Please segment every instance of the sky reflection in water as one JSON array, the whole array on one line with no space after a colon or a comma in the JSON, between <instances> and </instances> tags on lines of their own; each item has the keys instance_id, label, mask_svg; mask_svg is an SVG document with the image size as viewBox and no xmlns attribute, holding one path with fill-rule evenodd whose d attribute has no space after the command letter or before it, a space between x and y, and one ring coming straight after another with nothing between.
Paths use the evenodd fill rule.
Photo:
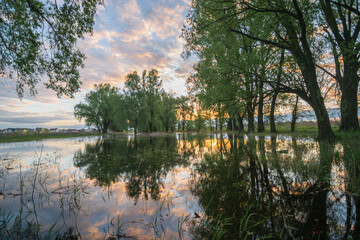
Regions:
<instances>
[{"instance_id":1,"label":"sky reflection in water","mask_svg":"<svg viewBox=\"0 0 360 240\"><path fill-rule=\"evenodd\" d=\"M358 195L358 169L359 151L355 143L320 144L310 139L297 139L286 136L276 137L247 136L243 137L225 134L191 135L178 134L166 137L108 138L93 137L0 144L0 197L1 218L8 222L7 229L14 229L15 216L21 216L22 231L13 234L24 237L27 222L40 225L39 236L49 236L49 229L53 229L50 234L52 238L62 235L71 228L71 234L87 239L102 239L110 237L141 239L190 239L196 236L211 238L217 235L225 239L244 238L247 234L249 239L267 236L286 239L298 238L338 239L348 236L356 237L359 232L360 201Z\"/></svg>"}]
</instances>

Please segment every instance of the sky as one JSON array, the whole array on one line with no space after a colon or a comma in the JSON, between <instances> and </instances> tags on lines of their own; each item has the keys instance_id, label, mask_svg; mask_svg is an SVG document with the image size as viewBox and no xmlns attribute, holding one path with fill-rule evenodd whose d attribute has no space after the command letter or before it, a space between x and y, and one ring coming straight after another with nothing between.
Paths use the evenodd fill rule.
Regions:
<instances>
[{"instance_id":1,"label":"sky","mask_svg":"<svg viewBox=\"0 0 360 240\"><path fill-rule=\"evenodd\" d=\"M45 127L72 128L83 128L84 124L75 119L73 112L74 106L82 101L87 93L93 89L94 84L107 83L122 88L126 74L135 71L141 72L145 69L157 68L159 72L165 89L174 91L179 95L186 95L185 82L192 71L194 60L182 60L181 55L184 42L180 37L182 27L185 23L185 19L189 8L190 0L105 0L104 6L99 6L95 22L93 35L87 35L84 40L79 40L78 47L86 54L85 68L80 71L80 79L82 83L81 91L75 95L74 99L63 97L59 99L53 91L46 89L40 82L37 86L38 96L32 97L27 94L21 101L16 95L16 81L0 76L0 129L12 127L26 128Z\"/></svg>"}]
</instances>

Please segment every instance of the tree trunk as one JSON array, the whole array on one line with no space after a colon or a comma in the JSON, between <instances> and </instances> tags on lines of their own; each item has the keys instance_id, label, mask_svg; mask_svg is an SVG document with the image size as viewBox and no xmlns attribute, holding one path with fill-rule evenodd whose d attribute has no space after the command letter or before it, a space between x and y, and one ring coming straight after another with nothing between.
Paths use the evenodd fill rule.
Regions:
<instances>
[{"instance_id":1,"label":"tree trunk","mask_svg":"<svg viewBox=\"0 0 360 240\"><path fill-rule=\"evenodd\" d=\"M312 58L311 51L307 50L311 53L303 54L293 53L298 58L304 58L299 60L298 61L303 77L307 88L309 93L310 94L306 95L304 100L308 102L312 107L314 111L317 118L318 132L318 140L322 140L326 141L333 142L335 138L333 130L332 130L327 110L324 103L324 100L321 94L320 88L317 81L317 77L315 68L315 64Z\"/></svg>"},{"instance_id":2,"label":"tree trunk","mask_svg":"<svg viewBox=\"0 0 360 240\"><path fill-rule=\"evenodd\" d=\"M224 119L221 113L219 121L219 130L222 131L223 129L224 121Z\"/></svg>"},{"instance_id":3,"label":"tree trunk","mask_svg":"<svg viewBox=\"0 0 360 240\"><path fill-rule=\"evenodd\" d=\"M318 132L318 138L319 140L323 140L331 142L333 142L335 138L334 133L331 127L329 117L323 101L321 102L317 102L316 99L313 107L315 114L317 118Z\"/></svg>"},{"instance_id":4,"label":"tree trunk","mask_svg":"<svg viewBox=\"0 0 360 240\"><path fill-rule=\"evenodd\" d=\"M108 130L108 128L110 124L106 121L103 125L102 130L102 134L107 134Z\"/></svg>"},{"instance_id":5,"label":"tree trunk","mask_svg":"<svg viewBox=\"0 0 360 240\"><path fill-rule=\"evenodd\" d=\"M270 129L271 133L276 133L277 131L276 129L275 118L274 114L275 112L276 98L277 100L278 93L274 93L273 97L272 97L270 113Z\"/></svg>"},{"instance_id":6,"label":"tree trunk","mask_svg":"<svg viewBox=\"0 0 360 240\"><path fill-rule=\"evenodd\" d=\"M232 118L229 118L227 122L227 129L226 127L227 131L232 131L233 130L232 125Z\"/></svg>"},{"instance_id":7,"label":"tree trunk","mask_svg":"<svg viewBox=\"0 0 360 240\"><path fill-rule=\"evenodd\" d=\"M346 82L346 78L344 82L340 87L342 93L341 100L341 118L340 131L347 131L345 132L359 130L358 111L358 102L357 95L358 81Z\"/></svg>"},{"instance_id":8,"label":"tree trunk","mask_svg":"<svg viewBox=\"0 0 360 240\"><path fill-rule=\"evenodd\" d=\"M263 95L263 84L262 78L259 84L259 95L258 112L258 127L257 131L259 132L263 132L265 131L264 127L263 114L264 96Z\"/></svg>"},{"instance_id":9,"label":"tree trunk","mask_svg":"<svg viewBox=\"0 0 360 240\"><path fill-rule=\"evenodd\" d=\"M237 126L236 125L236 119L234 116L232 119L232 130L234 131L238 130Z\"/></svg>"},{"instance_id":10,"label":"tree trunk","mask_svg":"<svg viewBox=\"0 0 360 240\"><path fill-rule=\"evenodd\" d=\"M252 106L251 102L248 102L247 105L248 122L248 130L249 134L250 132L254 132L254 114L251 104Z\"/></svg>"},{"instance_id":11,"label":"tree trunk","mask_svg":"<svg viewBox=\"0 0 360 240\"><path fill-rule=\"evenodd\" d=\"M318 130L318 139L333 142L335 138L334 133L331 127L329 118L317 79L316 68L315 60L308 41L306 33L306 26L303 24L298 25L301 29L301 33L300 40L296 35L296 30L292 24L290 24L283 22L287 32L290 37L290 48L289 50L295 58L296 61L299 66L303 78L306 86L307 92L304 92L302 88L298 89L298 92L306 98L308 99L303 99L308 102L313 108L317 118ZM298 14L299 20L300 23L304 21L303 16L298 6L297 1L292 1Z\"/></svg>"},{"instance_id":12,"label":"tree trunk","mask_svg":"<svg viewBox=\"0 0 360 240\"><path fill-rule=\"evenodd\" d=\"M244 130L243 118L240 114L239 112L238 117L238 130L239 132L243 132Z\"/></svg>"},{"instance_id":13,"label":"tree trunk","mask_svg":"<svg viewBox=\"0 0 360 240\"><path fill-rule=\"evenodd\" d=\"M276 102L279 91L279 87L283 70L282 67L283 67L285 52L284 48L281 52L281 55L279 65L278 72L276 80L276 86L274 90L274 94L272 98L271 104L270 117L270 130L272 133L276 133L277 132L276 128L275 117L275 112Z\"/></svg>"},{"instance_id":14,"label":"tree trunk","mask_svg":"<svg viewBox=\"0 0 360 240\"><path fill-rule=\"evenodd\" d=\"M299 96L296 96L296 100L294 108L292 112L291 130L291 132L295 132L295 129L297 117L297 111Z\"/></svg>"},{"instance_id":15,"label":"tree trunk","mask_svg":"<svg viewBox=\"0 0 360 240\"><path fill-rule=\"evenodd\" d=\"M360 66L358 58L359 51L358 46L359 31L353 31L352 21L355 19L349 14L347 20L345 18L338 22L334 19L338 18L338 13L345 14L346 8L337 8L337 12L333 8L333 4L328 1L323 0L319 2L327 23L335 37L331 42L333 49L333 56L335 57L336 75L335 79L339 85L341 90L341 120L340 131L353 131L359 129L357 94L358 90L359 78L357 73ZM352 1L348 6L355 4L359 4ZM340 54L336 53L339 48L340 50ZM358 23L356 23L356 28L358 27ZM343 71L343 76L340 75Z\"/></svg>"},{"instance_id":16,"label":"tree trunk","mask_svg":"<svg viewBox=\"0 0 360 240\"><path fill-rule=\"evenodd\" d=\"M149 123L149 132L152 133L153 131L153 125L151 120Z\"/></svg>"}]
</instances>

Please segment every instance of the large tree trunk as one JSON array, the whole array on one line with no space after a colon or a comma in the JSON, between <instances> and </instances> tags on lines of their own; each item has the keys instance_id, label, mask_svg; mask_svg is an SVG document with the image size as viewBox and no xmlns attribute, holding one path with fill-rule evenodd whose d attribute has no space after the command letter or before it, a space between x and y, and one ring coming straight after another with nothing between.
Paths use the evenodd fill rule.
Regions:
<instances>
[{"instance_id":1,"label":"large tree trunk","mask_svg":"<svg viewBox=\"0 0 360 240\"><path fill-rule=\"evenodd\" d=\"M299 22L299 26L301 30L300 39L297 35L298 29L297 30L291 22L282 21L290 38L290 46L289 50L295 58L298 65L302 74L306 86L307 92L306 92L301 88L297 90L303 93L302 94L308 98L308 101L313 108L315 112L317 118L318 130L318 140L325 140L330 142L334 141L335 136L330 124L329 116L328 115L317 79L316 69L316 65L310 45L308 39L306 26L303 14L300 9L297 1L292 1L295 10L296 10Z\"/></svg>"},{"instance_id":2,"label":"large tree trunk","mask_svg":"<svg viewBox=\"0 0 360 240\"><path fill-rule=\"evenodd\" d=\"M317 77L315 68L315 64L311 54L311 52L308 48L306 53L301 53L295 50L292 51L294 55L297 59L307 88L309 93L305 98L304 100L308 102L312 107L314 111L317 118L318 132L318 139L328 141L333 142L335 138L333 130L332 130L327 110L325 106L323 97L322 97L320 88L317 81Z\"/></svg>"},{"instance_id":3,"label":"large tree trunk","mask_svg":"<svg viewBox=\"0 0 360 240\"><path fill-rule=\"evenodd\" d=\"M358 112L358 98L357 100L358 81L354 80L346 79L344 79L343 84L339 85L342 93L341 100L341 121L340 130L343 131L352 131L357 130L359 129ZM357 76L353 76L356 77L357 79Z\"/></svg>"},{"instance_id":4,"label":"large tree trunk","mask_svg":"<svg viewBox=\"0 0 360 240\"><path fill-rule=\"evenodd\" d=\"M324 140L332 142L335 138L333 130L332 130L330 122L327 111L325 107L324 102L314 100L315 102L313 106L314 111L317 118L318 132L318 139L320 140Z\"/></svg>"},{"instance_id":5,"label":"large tree trunk","mask_svg":"<svg viewBox=\"0 0 360 240\"><path fill-rule=\"evenodd\" d=\"M328 25L334 37L332 42L334 60L335 58L336 74L335 79L338 83L340 87L342 96L341 97L341 120L340 131L353 131L359 129L358 115L357 96L359 80L358 71L360 64L358 57L359 52L358 45L359 31L357 31L360 23L355 19L359 16L354 12L348 14L347 18L344 17L341 21L335 21L343 14L345 14L348 9L344 8L335 7L335 5L329 1L321 0L320 5ZM358 5L357 1L349 1L344 5L348 4L349 7L353 7ZM340 49L340 53L337 53L338 49ZM340 76L342 72L344 76Z\"/></svg>"},{"instance_id":6,"label":"large tree trunk","mask_svg":"<svg viewBox=\"0 0 360 240\"><path fill-rule=\"evenodd\" d=\"M273 97L272 97L270 113L270 131L271 133L275 133L277 132L276 128L275 119L275 115L274 117L275 112L276 98L277 100L278 93L274 93Z\"/></svg>"},{"instance_id":7,"label":"large tree trunk","mask_svg":"<svg viewBox=\"0 0 360 240\"><path fill-rule=\"evenodd\" d=\"M103 134L107 134L108 130L110 124L106 121L105 120L105 124L104 122L101 130L102 135Z\"/></svg>"}]
</instances>

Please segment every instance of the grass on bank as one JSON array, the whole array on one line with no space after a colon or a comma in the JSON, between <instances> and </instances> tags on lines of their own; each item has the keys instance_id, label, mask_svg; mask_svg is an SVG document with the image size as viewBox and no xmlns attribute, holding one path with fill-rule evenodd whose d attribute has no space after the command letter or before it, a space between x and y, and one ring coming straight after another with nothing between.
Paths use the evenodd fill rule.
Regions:
<instances>
[{"instance_id":1,"label":"grass on bank","mask_svg":"<svg viewBox=\"0 0 360 240\"><path fill-rule=\"evenodd\" d=\"M68 138L88 136L97 136L102 135L98 132L93 132L89 133L28 133L24 134L20 133L0 134L0 143L30 141L46 139L53 139ZM292 136L296 136L311 137L316 138L318 133L317 122L302 122L296 124L295 132L291 132L290 123L279 123L276 125L277 133L270 133L270 129L269 125L265 125L265 132L261 133L255 132L249 134L260 135L273 135L284 134ZM337 140L360 140L360 131L344 132L340 132L338 124L331 124ZM154 133L140 133L136 136L158 136L171 135L175 133L156 132ZM200 131L175 131L178 133L189 133L206 134L211 132L210 129L204 129ZM107 135L117 136L121 135L134 134L130 131L128 132L111 132ZM235 133L235 131L228 131L225 130L221 131L212 131L215 133ZM247 134L247 126L245 126L245 134Z\"/></svg>"},{"instance_id":2,"label":"grass on bank","mask_svg":"<svg viewBox=\"0 0 360 240\"><path fill-rule=\"evenodd\" d=\"M13 142L32 141L36 140L49 139L71 138L76 137L91 136L95 136L100 135L100 133L94 132L90 133L41 133L37 134L33 133L29 134L20 134L22 133L14 134L4 134L0 135L0 143Z\"/></svg>"}]
</instances>

